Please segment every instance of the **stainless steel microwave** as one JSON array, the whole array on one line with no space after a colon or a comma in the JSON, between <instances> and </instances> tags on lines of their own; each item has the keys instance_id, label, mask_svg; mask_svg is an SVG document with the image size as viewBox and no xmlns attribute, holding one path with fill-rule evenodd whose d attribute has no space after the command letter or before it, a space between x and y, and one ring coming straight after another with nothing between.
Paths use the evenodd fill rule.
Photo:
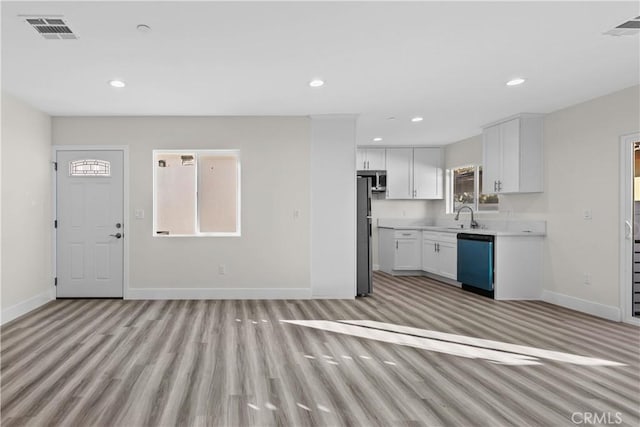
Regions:
<instances>
[{"instance_id":1,"label":"stainless steel microwave","mask_svg":"<svg viewBox=\"0 0 640 427\"><path fill-rule=\"evenodd\" d=\"M357 177L367 178L371 180L371 188L372 192L386 192L386 170L358 170L357 173Z\"/></svg>"}]
</instances>

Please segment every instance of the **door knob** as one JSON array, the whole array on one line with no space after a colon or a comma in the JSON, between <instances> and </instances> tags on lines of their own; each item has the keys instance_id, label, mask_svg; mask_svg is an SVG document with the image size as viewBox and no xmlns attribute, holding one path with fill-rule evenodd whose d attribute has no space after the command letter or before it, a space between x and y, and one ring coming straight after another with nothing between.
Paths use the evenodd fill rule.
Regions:
<instances>
[{"instance_id":1,"label":"door knob","mask_svg":"<svg viewBox=\"0 0 640 427\"><path fill-rule=\"evenodd\" d=\"M120 223L116 223L115 227L118 229L120 229L122 226L122 224Z\"/></svg>"},{"instance_id":2,"label":"door knob","mask_svg":"<svg viewBox=\"0 0 640 427\"><path fill-rule=\"evenodd\" d=\"M111 234L108 236L114 237L118 239L119 239L123 236L122 235L121 233L117 233L115 234Z\"/></svg>"}]
</instances>

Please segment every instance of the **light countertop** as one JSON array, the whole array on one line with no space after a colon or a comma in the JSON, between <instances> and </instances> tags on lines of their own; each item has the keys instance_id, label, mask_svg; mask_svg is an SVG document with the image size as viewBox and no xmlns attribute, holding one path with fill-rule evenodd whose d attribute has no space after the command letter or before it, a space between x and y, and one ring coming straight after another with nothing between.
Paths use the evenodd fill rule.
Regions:
<instances>
[{"instance_id":1,"label":"light countertop","mask_svg":"<svg viewBox=\"0 0 640 427\"><path fill-rule=\"evenodd\" d=\"M430 231L448 233L463 233L478 234L500 236L513 236L511 237L524 236L539 237L547 235L543 232L523 229L524 230L508 230L480 229L471 229L467 227L463 228L457 227L435 226L407 225L397 225L386 224L382 225L378 225L378 228L383 228L397 230L411 230Z\"/></svg>"}]
</instances>

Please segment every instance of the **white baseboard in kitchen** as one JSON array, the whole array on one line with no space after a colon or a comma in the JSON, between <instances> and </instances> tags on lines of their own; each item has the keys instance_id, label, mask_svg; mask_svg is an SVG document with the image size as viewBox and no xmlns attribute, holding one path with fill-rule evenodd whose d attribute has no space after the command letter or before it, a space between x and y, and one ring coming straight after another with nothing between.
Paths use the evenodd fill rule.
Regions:
<instances>
[{"instance_id":1,"label":"white baseboard in kitchen","mask_svg":"<svg viewBox=\"0 0 640 427\"><path fill-rule=\"evenodd\" d=\"M51 291L47 291L5 309L1 311L0 318L3 325L19 317L32 311L54 299L54 296Z\"/></svg>"},{"instance_id":2,"label":"white baseboard in kitchen","mask_svg":"<svg viewBox=\"0 0 640 427\"><path fill-rule=\"evenodd\" d=\"M544 290L541 299L546 302L564 307L609 320L620 322L621 320L621 312L619 307L611 306L606 305L570 296L550 291Z\"/></svg>"},{"instance_id":3,"label":"white baseboard in kitchen","mask_svg":"<svg viewBox=\"0 0 640 427\"><path fill-rule=\"evenodd\" d=\"M188 299L200 300L213 299L218 299L222 300L229 299L311 299L311 288L201 288L128 288L126 299L139 300L153 300Z\"/></svg>"}]
</instances>

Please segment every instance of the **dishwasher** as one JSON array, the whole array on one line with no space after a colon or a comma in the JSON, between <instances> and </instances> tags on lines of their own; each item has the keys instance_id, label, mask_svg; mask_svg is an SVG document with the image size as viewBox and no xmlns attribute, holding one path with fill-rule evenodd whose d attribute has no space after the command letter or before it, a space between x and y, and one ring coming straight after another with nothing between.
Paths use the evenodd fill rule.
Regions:
<instances>
[{"instance_id":1,"label":"dishwasher","mask_svg":"<svg viewBox=\"0 0 640 427\"><path fill-rule=\"evenodd\" d=\"M462 283L462 288L479 294L493 298L494 294L494 245L495 237L491 235L464 233L457 233L457 281Z\"/></svg>"}]
</instances>

